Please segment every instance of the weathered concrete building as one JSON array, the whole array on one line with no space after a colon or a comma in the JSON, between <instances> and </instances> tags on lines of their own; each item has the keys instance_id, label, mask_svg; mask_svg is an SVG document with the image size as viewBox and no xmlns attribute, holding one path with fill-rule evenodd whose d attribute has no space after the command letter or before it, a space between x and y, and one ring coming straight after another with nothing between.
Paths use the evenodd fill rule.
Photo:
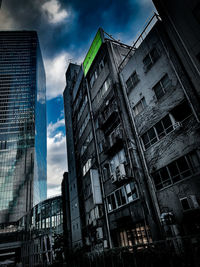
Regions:
<instances>
[{"instance_id":1,"label":"weathered concrete building","mask_svg":"<svg viewBox=\"0 0 200 267\"><path fill-rule=\"evenodd\" d=\"M199 209L200 193L200 184L199 179L200 163L199 144L200 146L199 123L195 103L187 92L193 91L192 82L179 58L173 45L165 32L162 22L158 21L135 51L131 57L122 64L120 76L124 89L124 93L128 99L127 104L130 108L130 116L135 127L135 131L138 138L138 146L149 177L149 185L154 184L150 189L156 193L154 199L157 204L157 211L162 223L164 224L165 234L170 235L180 235L195 234L199 231L200 215Z\"/></svg>"},{"instance_id":2,"label":"weathered concrete building","mask_svg":"<svg viewBox=\"0 0 200 267\"><path fill-rule=\"evenodd\" d=\"M66 88L64 93L65 111L65 118L69 133L67 131L68 153L70 160L74 161L69 172L69 185L70 213L78 214L80 224L72 224L72 245L73 243L73 230L77 234L80 225L80 233L83 246L87 245L93 250L108 247L143 245L164 237L190 235L198 232L200 219L199 208L199 174L200 170L198 100L196 87L177 52L177 48L169 37L169 33L165 30L165 26L158 16L154 15L132 47L119 43L100 29L95 37L81 68L73 64L70 64L66 75L69 79L70 87L66 95ZM79 203L72 204L73 189ZM78 68L78 72L70 76L74 67ZM73 136L73 144L69 140ZM77 173L73 176L70 172Z\"/></svg>"},{"instance_id":3,"label":"weathered concrete building","mask_svg":"<svg viewBox=\"0 0 200 267\"><path fill-rule=\"evenodd\" d=\"M159 231L158 222L153 202L147 186L147 182L143 172L143 167L139 156L131 123L121 89L118 73L118 66L130 49L127 45L118 42L110 38L106 38L106 34L100 29L93 42L83 64L83 68L76 74L70 75L75 64L70 64L66 75L69 79L64 94L66 130L68 148L69 184L70 211L72 217L74 213L80 219L78 224L71 219L72 244L75 244L75 234L79 234L79 228L82 236L82 244L88 245L92 249L101 249L105 247L143 245L156 239ZM73 203L73 190L77 200ZM71 165L71 160L75 162L76 166ZM73 146L70 138L73 137Z\"/></svg>"}]
</instances>

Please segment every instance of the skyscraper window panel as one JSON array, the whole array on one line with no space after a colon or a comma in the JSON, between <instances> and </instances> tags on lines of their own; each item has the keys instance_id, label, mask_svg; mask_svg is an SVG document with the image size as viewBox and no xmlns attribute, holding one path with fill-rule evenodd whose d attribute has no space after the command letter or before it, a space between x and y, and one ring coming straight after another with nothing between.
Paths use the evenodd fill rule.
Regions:
<instances>
[{"instance_id":1,"label":"skyscraper window panel","mask_svg":"<svg viewBox=\"0 0 200 267\"><path fill-rule=\"evenodd\" d=\"M33 205L46 198L46 126L45 75L37 35L35 32L22 31L24 32L6 32L0 32L0 179L1 183L0 204L0 223L5 222L16 221L32 208Z\"/></svg>"}]
</instances>

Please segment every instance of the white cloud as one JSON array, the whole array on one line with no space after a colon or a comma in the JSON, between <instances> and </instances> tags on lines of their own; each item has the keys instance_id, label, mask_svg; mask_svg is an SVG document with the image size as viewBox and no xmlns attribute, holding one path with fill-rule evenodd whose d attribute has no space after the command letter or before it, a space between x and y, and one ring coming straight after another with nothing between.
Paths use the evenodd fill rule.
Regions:
<instances>
[{"instance_id":1,"label":"white cloud","mask_svg":"<svg viewBox=\"0 0 200 267\"><path fill-rule=\"evenodd\" d=\"M48 197L59 194L60 192L61 180L62 182L63 174L66 170L67 172L67 166L66 145L66 138L62 131L61 133L61 131L56 132L59 127L64 125L64 119L60 119L62 120L58 120L55 124L51 123L49 125L47 131L47 171L48 191Z\"/></svg>"},{"instance_id":2,"label":"white cloud","mask_svg":"<svg viewBox=\"0 0 200 267\"><path fill-rule=\"evenodd\" d=\"M13 30L17 29L18 25L17 26L17 22L13 21L13 20L8 10L2 8L1 10L0 8L0 30L8 30L13 29Z\"/></svg>"},{"instance_id":3,"label":"white cloud","mask_svg":"<svg viewBox=\"0 0 200 267\"><path fill-rule=\"evenodd\" d=\"M69 12L64 9L61 9L61 7L60 3L56 0L52 0L48 1L42 5L42 8L45 13L46 14L48 19L50 23L54 23L53 24L62 22L64 20L68 17L69 17Z\"/></svg>"},{"instance_id":4,"label":"white cloud","mask_svg":"<svg viewBox=\"0 0 200 267\"><path fill-rule=\"evenodd\" d=\"M46 74L47 97L49 99L62 95L63 92L65 87L65 74L69 60L70 57L68 53L63 52L52 59L45 59L44 62Z\"/></svg>"},{"instance_id":5,"label":"white cloud","mask_svg":"<svg viewBox=\"0 0 200 267\"><path fill-rule=\"evenodd\" d=\"M48 198L53 197L51 196L56 196L61 194L61 187L59 186L54 186L56 187L48 188Z\"/></svg>"},{"instance_id":6,"label":"white cloud","mask_svg":"<svg viewBox=\"0 0 200 267\"><path fill-rule=\"evenodd\" d=\"M56 129L60 127L65 125L65 120L63 119L59 120L58 119L56 123L52 123L52 121L48 126L47 131L47 135L50 136L51 136Z\"/></svg>"}]
</instances>

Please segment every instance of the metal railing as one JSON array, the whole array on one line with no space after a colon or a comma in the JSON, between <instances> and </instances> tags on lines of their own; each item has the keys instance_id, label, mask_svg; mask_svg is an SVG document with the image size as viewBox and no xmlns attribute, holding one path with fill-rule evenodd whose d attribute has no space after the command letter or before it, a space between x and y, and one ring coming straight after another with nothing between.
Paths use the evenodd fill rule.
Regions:
<instances>
[{"instance_id":1,"label":"metal railing","mask_svg":"<svg viewBox=\"0 0 200 267\"><path fill-rule=\"evenodd\" d=\"M154 15L147 21L146 25L145 25L143 30L136 39L133 43L132 47L130 49L127 54L122 61L118 68L120 72L126 63L126 59L129 57L130 53L138 48L144 40L150 31L159 19L159 17L155 12Z\"/></svg>"}]
</instances>

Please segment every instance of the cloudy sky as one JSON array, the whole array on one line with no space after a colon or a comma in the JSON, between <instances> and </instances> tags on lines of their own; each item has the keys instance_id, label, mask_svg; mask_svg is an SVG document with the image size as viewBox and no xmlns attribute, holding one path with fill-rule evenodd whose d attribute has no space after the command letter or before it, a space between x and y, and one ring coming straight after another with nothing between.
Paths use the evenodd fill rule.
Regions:
<instances>
[{"instance_id":1,"label":"cloudy sky","mask_svg":"<svg viewBox=\"0 0 200 267\"><path fill-rule=\"evenodd\" d=\"M2 0L0 12L0 30L37 30L45 66L46 74L47 96L47 119L48 123L47 128L47 148L48 192L48 197L60 193L60 185L62 178L63 172L67 170L66 143L62 94L65 86L65 72L69 62L82 63L83 60L98 28L101 27L115 38L120 40L125 43L131 44L142 29L145 23L154 12L154 8L151 0L59 0Z\"/></svg>"}]
</instances>

